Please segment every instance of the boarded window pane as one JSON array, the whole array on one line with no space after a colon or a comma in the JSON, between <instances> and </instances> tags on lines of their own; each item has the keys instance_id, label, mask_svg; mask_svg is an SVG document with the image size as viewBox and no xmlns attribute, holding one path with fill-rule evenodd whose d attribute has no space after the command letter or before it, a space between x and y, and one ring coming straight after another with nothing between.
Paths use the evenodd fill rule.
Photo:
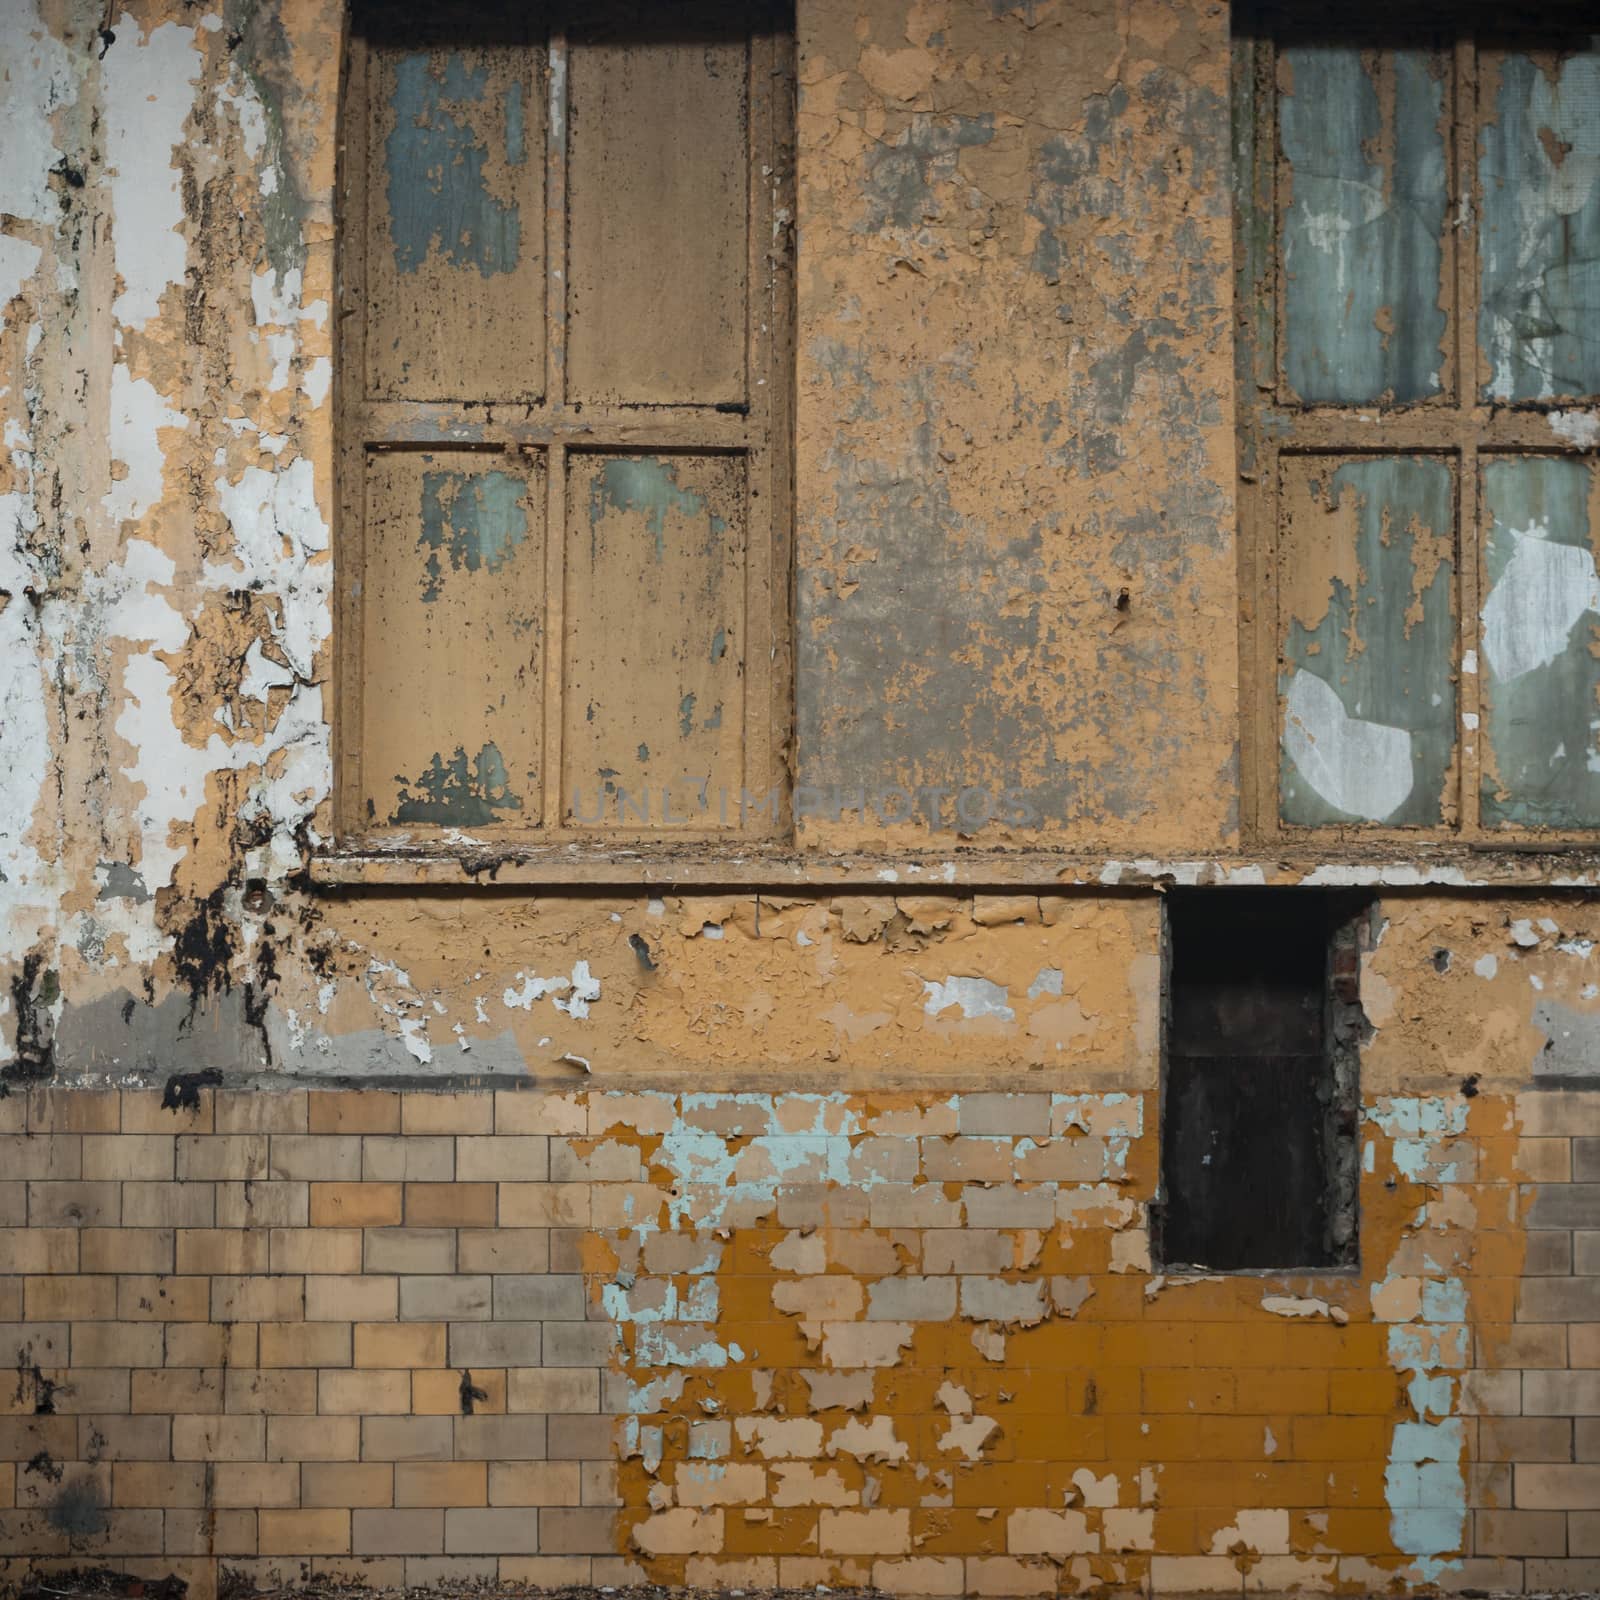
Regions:
<instances>
[{"instance_id":1,"label":"boarded window pane","mask_svg":"<svg viewBox=\"0 0 1600 1600\"><path fill-rule=\"evenodd\" d=\"M363 784L369 825L474 829L535 826L540 820L540 621L543 610L545 475L543 462L463 451L373 452L368 457L364 603Z\"/></svg>"},{"instance_id":2,"label":"boarded window pane","mask_svg":"<svg viewBox=\"0 0 1600 1600\"><path fill-rule=\"evenodd\" d=\"M648 826L738 827L743 713L745 484L743 458L728 456L575 454L568 456L563 797L574 822L640 827L639 809L649 791ZM661 786L671 784L675 804L663 815ZM718 792L730 797L725 811Z\"/></svg>"},{"instance_id":3,"label":"boarded window pane","mask_svg":"<svg viewBox=\"0 0 1600 1600\"><path fill-rule=\"evenodd\" d=\"M528 45L461 49L381 48L372 53L368 218L367 385L372 398L435 401L535 400L542 394L544 377L544 224L543 51Z\"/></svg>"},{"instance_id":4,"label":"boarded window pane","mask_svg":"<svg viewBox=\"0 0 1600 1600\"><path fill-rule=\"evenodd\" d=\"M1488 746L1481 802L1484 821L1491 826L1595 827L1600 824L1600 584L1594 554L1600 529L1600 475L1591 459L1531 457L1491 461L1483 467L1484 552L1481 660Z\"/></svg>"},{"instance_id":5,"label":"boarded window pane","mask_svg":"<svg viewBox=\"0 0 1600 1600\"><path fill-rule=\"evenodd\" d=\"M1279 117L1282 152L1287 165L1282 247L1285 279L1283 321L1284 376L1292 396L1306 402L1412 402L1444 393L1446 312L1441 308L1447 190L1445 123L1448 97L1443 57L1416 49L1382 53L1318 46L1284 49L1279 60Z\"/></svg>"},{"instance_id":6,"label":"boarded window pane","mask_svg":"<svg viewBox=\"0 0 1600 1600\"><path fill-rule=\"evenodd\" d=\"M1456 699L1454 681L1455 498L1451 470L1439 459L1290 457L1281 464L1279 631L1281 712L1281 815L1285 822L1311 825L1340 823L1437 824L1454 813L1448 793L1455 747Z\"/></svg>"},{"instance_id":7,"label":"boarded window pane","mask_svg":"<svg viewBox=\"0 0 1600 1600\"><path fill-rule=\"evenodd\" d=\"M642 33L619 39L575 39L570 70L569 394L578 400L665 404L736 404L746 399L748 41L665 39Z\"/></svg>"},{"instance_id":8,"label":"boarded window pane","mask_svg":"<svg viewBox=\"0 0 1600 1600\"><path fill-rule=\"evenodd\" d=\"M1504 401L1600 393L1600 50L1590 48L1573 55L1484 54L1481 75L1480 185L1482 190L1480 331L1485 398Z\"/></svg>"}]
</instances>

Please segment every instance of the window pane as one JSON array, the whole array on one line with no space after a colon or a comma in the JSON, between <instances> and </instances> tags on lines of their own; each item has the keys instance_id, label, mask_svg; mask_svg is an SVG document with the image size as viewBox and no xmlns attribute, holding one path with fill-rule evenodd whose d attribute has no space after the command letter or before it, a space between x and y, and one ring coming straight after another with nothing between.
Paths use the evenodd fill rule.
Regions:
<instances>
[{"instance_id":1,"label":"window pane","mask_svg":"<svg viewBox=\"0 0 1600 1600\"><path fill-rule=\"evenodd\" d=\"M642 827L640 808L647 803L649 827L738 827L743 740L745 473L743 457L713 455L611 455L574 453L568 456L563 799L571 820L585 824ZM671 811L661 804L662 787L670 785Z\"/></svg>"},{"instance_id":2,"label":"window pane","mask_svg":"<svg viewBox=\"0 0 1600 1600\"><path fill-rule=\"evenodd\" d=\"M371 139L369 151L367 359L369 395L380 399L488 401L537 400L544 388L544 228L543 51L499 44L475 49L376 49L371 56Z\"/></svg>"},{"instance_id":3,"label":"window pane","mask_svg":"<svg viewBox=\"0 0 1600 1600\"><path fill-rule=\"evenodd\" d=\"M736 404L746 399L748 41L669 40L644 36L608 42L575 40L570 71L569 395L578 400L670 404Z\"/></svg>"},{"instance_id":4,"label":"window pane","mask_svg":"<svg viewBox=\"0 0 1600 1600\"><path fill-rule=\"evenodd\" d=\"M1287 166L1282 233L1284 288L1283 342L1285 378L1292 395L1306 402L1413 402L1446 392L1443 230L1448 194L1445 133L1447 88L1444 58L1418 49L1378 53L1320 46L1287 48L1279 56L1279 117L1281 148Z\"/></svg>"},{"instance_id":5,"label":"window pane","mask_svg":"<svg viewBox=\"0 0 1600 1600\"><path fill-rule=\"evenodd\" d=\"M540 822L541 644L546 489L544 463L467 451L371 452L368 458L367 546L363 583L363 784L367 825L469 828L535 826Z\"/></svg>"},{"instance_id":6,"label":"window pane","mask_svg":"<svg viewBox=\"0 0 1600 1600\"><path fill-rule=\"evenodd\" d=\"M1282 461L1279 554L1280 691L1282 696L1281 813L1284 822L1310 825L1358 822L1424 826L1454 819L1449 787L1455 750L1455 497L1451 469L1440 459L1291 457Z\"/></svg>"},{"instance_id":7,"label":"window pane","mask_svg":"<svg viewBox=\"0 0 1600 1600\"><path fill-rule=\"evenodd\" d=\"M1481 805L1486 825L1592 827L1600 825L1600 590L1594 551L1600 527L1600 475L1591 459L1530 457L1490 461L1482 468L1484 519L1487 531L1483 560L1482 663L1487 746Z\"/></svg>"},{"instance_id":8,"label":"window pane","mask_svg":"<svg viewBox=\"0 0 1600 1600\"><path fill-rule=\"evenodd\" d=\"M1482 191L1480 336L1484 363L1484 398L1506 401L1600 393L1600 51L1592 48L1568 56L1487 53L1482 57L1479 179Z\"/></svg>"}]
</instances>

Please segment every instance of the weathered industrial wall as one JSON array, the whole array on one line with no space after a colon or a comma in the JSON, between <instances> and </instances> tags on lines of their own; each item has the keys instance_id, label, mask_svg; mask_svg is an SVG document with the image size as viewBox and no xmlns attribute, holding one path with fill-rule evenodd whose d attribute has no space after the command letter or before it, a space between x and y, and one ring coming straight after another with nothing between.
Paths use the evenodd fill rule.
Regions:
<instances>
[{"instance_id":1,"label":"weathered industrial wall","mask_svg":"<svg viewBox=\"0 0 1600 1600\"><path fill-rule=\"evenodd\" d=\"M1202 0L799 0L795 785L815 796L783 863L577 867L519 884L517 871L331 871L334 170L342 16L332 0L92 6L84 0L0 0L0 1083L0 1350L18 1375L0 1402L0 1579L91 1560L213 1584L221 1564L267 1582L309 1567L412 1582L455 1576L880 1584L915 1593L1042 1593L1146 1582L1161 1590L1599 1583L1600 1091L1549 1087L1595 1076L1600 916L1579 899L1468 892L1462 867L1390 869L1363 978L1362 1271L1349 1277L1165 1280L1150 1267L1161 1026L1161 884L1174 876L1260 883L1281 869L1239 859L1227 7ZM1080 851L1058 870L967 864L963 850L1006 843ZM845 871L830 848L944 851Z\"/></svg>"},{"instance_id":2,"label":"weathered industrial wall","mask_svg":"<svg viewBox=\"0 0 1600 1600\"><path fill-rule=\"evenodd\" d=\"M1364 1271L1354 1275L1167 1279L1151 1271L1147 1218L1156 1161L1150 1091L469 1093L199 1092L170 1110L155 1092L37 1091L4 1102L0 1330L17 1371L0 1424L1 1576L104 1559L149 1578L174 1572L208 1593L220 1568L268 1589L317 1573L397 1586L446 1579L879 1587L896 1593L1029 1595L1146 1586L1157 1592L1592 1587L1600 1543L1600 1325L1593 1200L1600 1191L1600 1095L1476 1088L1371 1097L1361 1120ZM1491 1056L1497 1017L1487 991L1457 1014Z\"/></svg>"},{"instance_id":3,"label":"weathered industrial wall","mask_svg":"<svg viewBox=\"0 0 1600 1600\"><path fill-rule=\"evenodd\" d=\"M626 936L652 934L638 903L621 929L589 905L496 899L463 873L451 901L308 893L307 861L330 842L333 188L341 15L331 3L102 10L7 0L6 31L4 592L3 867L6 1049L41 1072L215 1064L229 1071L559 1070L560 1057L631 1009L621 991L578 1030L501 1003L506 990L588 971L629 987L640 975ZM803 843L950 848L1014 839L1140 853L1227 850L1236 837L1226 12L1216 6L804 6L800 18L797 778ZM774 1031L818 1027L809 1004L775 1014Z\"/></svg>"}]
</instances>

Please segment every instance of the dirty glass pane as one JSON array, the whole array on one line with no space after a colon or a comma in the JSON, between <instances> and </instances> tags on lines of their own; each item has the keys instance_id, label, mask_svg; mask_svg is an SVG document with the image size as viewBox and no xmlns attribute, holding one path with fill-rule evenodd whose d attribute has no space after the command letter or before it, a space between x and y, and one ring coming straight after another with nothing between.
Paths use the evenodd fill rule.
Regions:
<instances>
[{"instance_id":1,"label":"dirty glass pane","mask_svg":"<svg viewBox=\"0 0 1600 1600\"><path fill-rule=\"evenodd\" d=\"M544 388L544 180L543 51L530 46L497 45L480 48L439 49L379 47L371 55L366 332L369 397L416 401L532 401Z\"/></svg>"},{"instance_id":2,"label":"dirty glass pane","mask_svg":"<svg viewBox=\"0 0 1600 1600\"><path fill-rule=\"evenodd\" d=\"M748 41L742 37L717 43L693 38L693 31L675 40L643 33L607 39L573 38L569 79L569 396L579 400L621 403L736 404L746 399Z\"/></svg>"},{"instance_id":3,"label":"dirty glass pane","mask_svg":"<svg viewBox=\"0 0 1600 1600\"><path fill-rule=\"evenodd\" d=\"M1480 75L1479 179L1482 193L1480 334L1484 399L1509 401L1600 393L1600 47L1572 54L1483 54Z\"/></svg>"},{"instance_id":4,"label":"dirty glass pane","mask_svg":"<svg viewBox=\"0 0 1600 1600\"><path fill-rule=\"evenodd\" d=\"M1488 826L1583 828L1600 826L1600 585L1594 551L1600 528L1600 474L1591 458L1525 457L1490 461L1482 467L1484 545L1481 659L1486 745L1481 807Z\"/></svg>"},{"instance_id":5,"label":"dirty glass pane","mask_svg":"<svg viewBox=\"0 0 1600 1600\"><path fill-rule=\"evenodd\" d=\"M1309 825L1356 823L1421 826L1454 821L1453 766L1455 747L1455 497L1452 471L1443 460L1429 457L1360 458L1288 457L1282 462L1279 550L1281 816L1286 823Z\"/></svg>"},{"instance_id":6,"label":"dirty glass pane","mask_svg":"<svg viewBox=\"0 0 1600 1600\"><path fill-rule=\"evenodd\" d=\"M563 801L570 821L597 826L721 828L738 827L743 721L745 466L742 456L572 454L568 458L564 690Z\"/></svg>"},{"instance_id":7,"label":"dirty glass pane","mask_svg":"<svg viewBox=\"0 0 1600 1600\"><path fill-rule=\"evenodd\" d=\"M1447 316L1441 307L1444 223L1448 197L1445 128L1448 93L1444 58L1423 50L1376 52L1318 45L1285 48L1279 56L1279 124L1282 159L1283 362L1289 397L1309 403L1414 402L1445 392L1443 345Z\"/></svg>"},{"instance_id":8,"label":"dirty glass pane","mask_svg":"<svg viewBox=\"0 0 1600 1600\"><path fill-rule=\"evenodd\" d=\"M433 451L368 453L366 547L362 594L364 823L377 827L524 828L540 822L541 654L546 491L544 462L481 452Z\"/></svg>"}]
</instances>

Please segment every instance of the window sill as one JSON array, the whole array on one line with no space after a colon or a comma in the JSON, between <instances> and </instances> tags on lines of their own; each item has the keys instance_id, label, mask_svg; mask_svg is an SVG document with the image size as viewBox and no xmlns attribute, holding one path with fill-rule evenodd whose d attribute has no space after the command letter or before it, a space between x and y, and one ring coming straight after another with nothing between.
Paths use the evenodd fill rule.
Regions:
<instances>
[{"instance_id":1,"label":"window sill","mask_svg":"<svg viewBox=\"0 0 1600 1600\"><path fill-rule=\"evenodd\" d=\"M1600 846L1436 847L1405 857L1398 852L1304 852L1262 855L1135 857L1019 848L1006 851L959 849L950 852L852 853L752 842L741 847L685 841L669 845L460 845L428 851L346 848L313 856L308 868L313 885L333 889L545 888L612 886L623 888L877 888L880 892L991 889L1025 892L1055 889L1147 890L1181 886L1291 885L1385 889L1486 890L1501 888L1593 890L1600 887Z\"/></svg>"}]
</instances>

